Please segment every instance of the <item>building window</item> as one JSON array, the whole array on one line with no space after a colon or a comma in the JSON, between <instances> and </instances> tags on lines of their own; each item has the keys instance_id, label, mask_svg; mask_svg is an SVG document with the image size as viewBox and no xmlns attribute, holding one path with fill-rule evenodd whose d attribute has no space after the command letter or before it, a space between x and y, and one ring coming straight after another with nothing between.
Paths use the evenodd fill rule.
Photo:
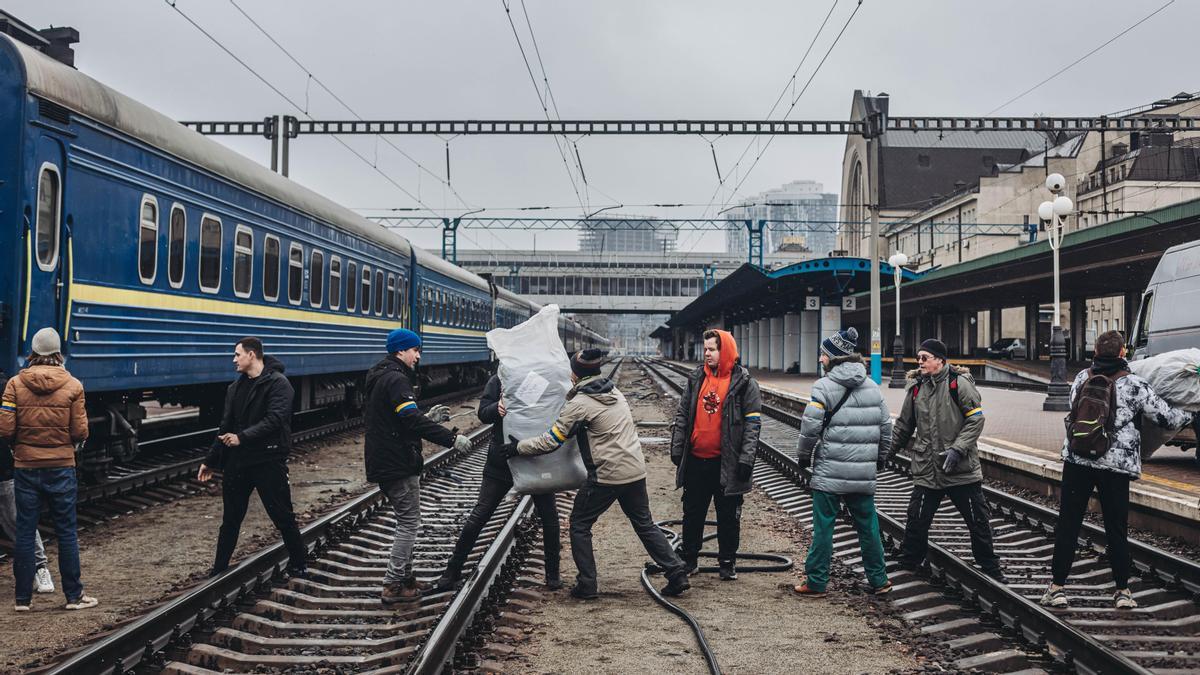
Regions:
<instances>
[{"instance_id":1,"label":"building window","mask_svg":"<svg viewBox=\"0 0 1200 675\"><path fill-rule=\"evenodd\" d=\"M266 300L277 301L279 296L280 278L280 266L281 248L280 241L276 236L266 235L264 242L264 249L263 254L264 260L263 295Z\"/></svg>"},{"instance_id":2,"label":"building window","mask_svg":"<svg viewBox=\"0 0 1200 675\"><path fill-rule=\"evenodd\" d=\"M361 302L360 304L362 313L369 314L371 305L371 277L370 268L364 264L362 269L361 282Z\"/></svg>"},{"instance_id":3,"label":"building window","mask_svg":"<svg viewBox=\"0 0 1200 675\"><path fill-rule=\"evenodd\" d=\"M179 203L172 206L169 227L168 258L168 276L170 285L174 288L180 288L184 280L186 248L186 211Z\"/></svg>"},{"instance_id":4,"label":"building window","mask_svg":"<svg viewBox=\"0 0 1200 675\"><path fill-rule=\"evenodd\" d=\"M202 217L200 234L199 277L199 284L202 291L210 293L215 293L219 291L221 280L222 250L221 244L222 234L222 225L219 219L208 215Z\"/></svg>"},{"instance_id":5,"label":"building window","mask_svg":"<svg viewBox=\"0 0 1200 675\"><path fill-rule=\"evenodd\" d=\"M289 290L288 295L288 299L291 304L296 305L300 304L302 297L304 268L303 261L303 248L301 244L294 243L289 246L288 276Z\"/></svg>"},{"instance_id":6,"label":"building window","mask_svg":"<svg viewBox=\"0 0 1200 675\"><path fill-rule=\"evenodd\" d=\"M159 229L158 218L158 205L155 197L148 195L144 195L141 202L139 224L138 265L140 281L145 284L152 284L156 276L157 260L157 245Z\"/></svg>"},{"instance_id":7,"label":"building window","mask_svg":"<svg viewBox=\"0 0 1200 675\"><path fill-rule=\"evenodd\" d=\"M341 294L341 262L340 258L336 256L332 256L330 262L330 269L329 306L331 310L336 310L340 308Z\"/></svg>"},{"instance_id":8,"label":"building window","mask_svg":"<svg viewBox=\"0 0 1200 675\"><path fill-rule=\"evenodd\" d=\"M253 257L253 234L249 228L243 225L238 225L235 231L234 248L233 274L234 292L235 296L245 298L250 296L252 287Z\"/></svg>"},{"instance_id":9,"label":"building window","mask_svg":"<svg viewBox=\"0 0 1200 675\"><path fill-rule=\"evenodd\" d=\"M315 249L310 252L309 277L309 301L311 306L316 307L321 307L323 298L324 288L324 256L323 252Z\"/></svg>"},{"instance_id":10,"label":"building window","mask_svg":"<svg viewBox=\"0 0 1200 675\"><path fill-rule=\"evenodd\" d=\"M35 247L38 266L43 271L51 271L57 266L59 247L59 229L58 225L61 206L60 179L57 168L53 164L47 163L42 166L39 177L37 201L37 213L35 227Z\"/></svg>"},{"instance_id":11,"label":"building window","mask_svg":"<svg viewBox=\"0 0 1200 675\"><path fill-rule=\"evenodd\" d=\"M346 309L350 312L354 312L357 307L357 299L358 293L357 289L358 269L356 261L349 261L347 269L347 280Z\"/></svg>"},{"instance_id":12,"label":"building window","mask_svg":"<svg viewBox=\"0 0 1200 675\"><path fill-rule=\"evenodd\" d=\"M384 272L381 270L376 270L374 287L375 293L374 314L379 317L383 312L384 292Z\"/></svg>"}]
</instances>

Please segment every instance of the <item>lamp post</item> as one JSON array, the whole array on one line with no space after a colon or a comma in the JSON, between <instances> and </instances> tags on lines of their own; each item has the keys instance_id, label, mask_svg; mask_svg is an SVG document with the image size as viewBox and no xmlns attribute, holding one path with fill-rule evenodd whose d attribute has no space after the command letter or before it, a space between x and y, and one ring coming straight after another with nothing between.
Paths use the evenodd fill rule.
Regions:
<instances>
[{"instance_id":1,"label":"lamp post","mask_svg":"<svg viewBox=\"0 0 1200 675\"><path fill-rule=\"evenodd\" d=\"M895 295L896 323L895 335L893 345L893 356L894 360L892 372L888 388L903 388L905 384L905 370L903 362L904 348L901 330L900 287L903 270L903 266L907 264L909 258L902 252L897 252L888 258L889 265L893 268Z\"/></svg>"},{"instance_id":2,"label":"lamp post","mask_svg":"<svg viewBox=\"0 0 1200 675\"><path fill-rule=\"evenodd\" d=\"M1071 198L1060 194L1065 187L1065 179L1061 174L1055 173L1048 176L1045 183L1047 189L1057 196L1051 201L1045 201L1038 207L1038 215L1044 221L1049 221L1047 229L1049 243L1052 250L1053 267L1054 301L1050 350L1050 364L1051 376L1043 406L1044 411L1066 411L1070 409L1069 393L1070 389L1066 379L1066 353L1065 342L1060 319L1060 250L1063 234L1063 219L1073 211L1074 206Z\"/></svg>"}]
</instances>

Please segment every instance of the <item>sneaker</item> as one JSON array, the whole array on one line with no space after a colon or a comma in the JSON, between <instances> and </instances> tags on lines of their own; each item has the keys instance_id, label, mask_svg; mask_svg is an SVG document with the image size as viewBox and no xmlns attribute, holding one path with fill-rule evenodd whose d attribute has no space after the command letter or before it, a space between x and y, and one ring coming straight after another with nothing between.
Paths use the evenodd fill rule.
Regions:
<instances>
[{"instance_id":1,"label":"sneaker","mask_svg":"<svg viewBox=\"0 0 1200 675\"><path fill-rule=\"evenodd\" d=\"M458 585L461 575L445 573L435 582L432 591L436 593L452 591Z\"/></svg>"},{"instance_id":2,"label":"sneaker","mask_svg":"<svg viewBox=\"0 0 1200 675\"><path fill-rule=\"evenodd\" d=\"M817 590L810 588L806 582L793 588L793 593L797 596L805 598L817 599L826 597L827 594L825 590Z\"/></svg>"},{"instance_id":3,"label":"sneaker","mask_svg":"<svg viewBox=\"0 0 1200 675\"><path fill-rule=\"evenodd\" d=\"M719 562L719 575L721 580L725 581L736 580L737 578L736 566L733 560Z\"/></svg>"},{"instance_id":4,"label":"sneaker","mask_svg":"<svg viewBox=\"0 0 1200 675\"><path fill-rule=\"evenodd\" d=\"M696 560L683 559L684 567L684 573L688 576L692 576L699 573L698 561Z\"/></svg>"},{"instance_id":5,"label":"sneaker","mask_svg":"<svg viewBox=\"0 0 1200 675\"><path fill-rule=\"evenodd\" d=\"M1059 609L1065 609L1069 607L1069 602L1063 587L1051 584L1039 601L1039 605Z\"/></svg>"},{"instance_id":6,"label":"sneaker","mask_svg":"<svg viewBox=\"0 0 1200 675\"><path fill-rule=\"evenodd\" d=\"M35 576L36 584L36 592L41 594L52 593L56 590L49 571L46 567L39 567L36 572Z\"/></svg>"},{"instance_id":7,"label":"sneaker","mask_svg":"<svg viewBox=\"0 0 1200 675\"><path fill-rule=\"evenodd\" d=\"M586 589L577 584L570 589L570 597L581 600L594 600L599 598L598 592L594 589Z\"/></svg>"},{"instance_id":8,"label":"sneaker","mask_svg":"<svg viewBox=\"0 0 1200 675\"><path fill-rule=\"evenodd\" d=\"M687 574L680 572L668 579L668 584L661 589L662 596L675 597L690 589L690 584Z\"/></svg>"},{"instance_id":9,"label":"sneaker","mask_svg":"<svg viewBox=\"0 0 1200 675\"><path fill-rule=\"evenodd\" d=\"M1113 594L1114 604L1117 609L1133 609L1138 607L1137 603L1132 597L1131 591L1127 588L1118 590Z\"/></svg>"},{"instance_id":10,"label":"sneaker","mask_svg":"<svg viewBox=\"0 0 1200 675\"><path fill-rule=\"evenodd\" d=\"M65 610L80 610L98 606L98 601L96 598L84 595L72 602L68 602L65 606Z\"/></svg>"},{"instance_id":11,"label":"sneaker","mask_svg":"<svg viewBox=\"0 0 1200 675\"><path fill-rule=\"evenodd\" d=\"M871 587L870 594L877 595L884 595L889 593L893 589L893 584L888 580L882 586L876 587Z\"/></svg>"},{"instance_id":12,"label":"sneaker","mask_svg":"<svg viewBox=\"0 0 1200 675\"><path fill-rule=\"evenodd\" d=\"M998 569L989 571L984 569L984 574L989 577L1001 584L1007 584L1008 580L1000 569Z\"/></svg>"},{"instance_id":13,"label":"sneaker","mask_svg":"<svg viewBox=\"0 0 1200 675\"><path fill-rule=\"evenodd\" d=\"M19 600L15 601L14 610L16 612L27 612L31 611L32 607L31 601L22 601Z\"/></svg>"}]
</instances>

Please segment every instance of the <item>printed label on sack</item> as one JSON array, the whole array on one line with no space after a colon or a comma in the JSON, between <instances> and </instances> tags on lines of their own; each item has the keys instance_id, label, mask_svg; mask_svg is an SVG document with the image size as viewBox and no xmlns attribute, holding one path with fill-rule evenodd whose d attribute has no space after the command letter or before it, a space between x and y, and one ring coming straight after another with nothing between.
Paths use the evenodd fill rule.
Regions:
<instances>
[{"instance_id":1,"label":"printed label on sack","mask_svg":"<svg viewBox=\"0 0 1200 675\"><path fill-rule=\"evenodd\" d=\"M550 480L553 478L553 474L549 472L543 472L540 477L544 480Z\"/></svg>"},{"instance_id":2,"label":"printed label on sack","mask_svg":"<svg viewBox=\"0 0 1200 675\"><path fill-rule=\"evenodd\" d=\"M543 393L548 387L551 382L535 372L530 371L524 379L521 384L512 395L515 399L528 406L534 405L540 398Z\"/></svg>"}]
</instances>

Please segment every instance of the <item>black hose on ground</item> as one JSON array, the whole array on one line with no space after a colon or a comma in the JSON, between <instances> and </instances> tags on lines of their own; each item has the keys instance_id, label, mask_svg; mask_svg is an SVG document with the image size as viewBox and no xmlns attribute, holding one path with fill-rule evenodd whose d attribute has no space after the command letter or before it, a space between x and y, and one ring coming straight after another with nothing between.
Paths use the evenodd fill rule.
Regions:
<instances>
[{"instance_id":1,"label":"black hose on ground","mask_svg":"<svg viewBox=\"0 0 1200 675\"><path fill-rule=\"evenodd\" d=\"M698 621L685 610L664 597L651 581L649 574L662 571L654 563L647 563L641 573L642 586L656 602L685 621L694 633L711 675L721 675L721 671L714 652L708 642ZM772 561L773 564L737 565L738 572L777 572L791 570L795 565L790 558L781 555L760 553L739 553L737 557L739 561L747 560ZM682 541L680 535L667 526L683 524L680 519L658 521L654 524L668 537L673 549L677 550ZM713 572L719 571L719 566L699 566L696 573ZM700 551L699 556L709 558L717 558L719 554L709 551ZM702 542L711 540L718 535L715 531L703 536ZM705 526L716 526L716 521L706 521Z\"/></svg>"}]
</instances>

